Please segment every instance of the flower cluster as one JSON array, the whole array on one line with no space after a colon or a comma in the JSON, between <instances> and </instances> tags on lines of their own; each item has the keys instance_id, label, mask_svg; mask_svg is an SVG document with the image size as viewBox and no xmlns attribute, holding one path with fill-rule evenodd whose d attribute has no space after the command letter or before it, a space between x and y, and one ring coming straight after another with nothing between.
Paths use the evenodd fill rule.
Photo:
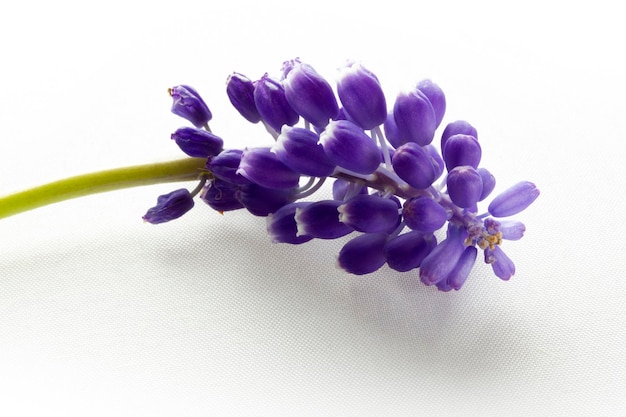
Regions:
<instances>
[{"instance_id":1,"label":"flower cluster","mask_svg":"<svg viewBox=\"0 0 626 417\"><path fill-rule=\"evenodd\" d=\"M266 216L268 232L274 242L298 244L314 239L333 239L352 234L357 235L345 243L338 256L338 266L353 274L368 274L386 265L398 272L419 269L420 281L444 291L461 288L475 263L479 249L483 251L485 262L491 265L496 276L507 281L515 272L514 264L501 248L503 240L520 240L526 228L521 222L505 219L522 211L538 197L539 191L531 182L520 182L492 199L486 212L479 214L478 203L486 199L495 187L495 177L480 164L482 151L476 129L466 121L453 121L443 128L439 151L432 143L446 110L446 98L441 88L428 79L397 95L392 106L388 104L377 76L357 62L347 62L339 71L336 90L308 64L296 59L284 63L279 78L266 74L254 81L237 72L228 77L226 92L235 109L251 123L261 123L275 140L271 146L224 150L222 139L212 133L207 125L212 116L201 96L191 87L179 86L169 89L173 100L172 112L190 121L196 127L182 127L171 136L187 155L208 159L199 186L192 192L182 189L160 197L157 203L143 218L150 223L161 223L181 216L192 207L195 194L219 213L245 208L255 216ZM334 179L331 196L317 201L309 199L329 177Z\"/></svg>"}]
</instances>

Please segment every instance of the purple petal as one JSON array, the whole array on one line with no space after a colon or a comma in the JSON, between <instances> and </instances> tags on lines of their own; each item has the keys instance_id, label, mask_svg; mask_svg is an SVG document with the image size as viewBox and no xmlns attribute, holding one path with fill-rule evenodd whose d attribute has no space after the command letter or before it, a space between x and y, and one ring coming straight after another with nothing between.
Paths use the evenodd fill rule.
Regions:
<instances>
[{"instance_id":1,"label":"purple petal","mask_svg":"<svg viewBox=\"0 0 626 417\"><path fill-rule=\"evenodd\" d=\"M529 205L533 203L540 193L539 189L533 183L525 181L518 183L500 194L490 203L488 209L489 213L495 217L506 217L514 215L526 209Z\"/></svg>"}]
</instances>

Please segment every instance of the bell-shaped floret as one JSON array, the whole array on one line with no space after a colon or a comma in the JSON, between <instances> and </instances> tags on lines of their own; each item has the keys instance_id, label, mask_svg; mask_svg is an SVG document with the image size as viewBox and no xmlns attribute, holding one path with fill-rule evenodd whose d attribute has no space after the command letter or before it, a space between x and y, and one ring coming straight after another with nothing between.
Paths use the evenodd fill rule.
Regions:
<instances>
[{"instance_id":1,"label":"bell-shaped floret","mask_svg":"<svg viewBox=\"0 0 626 417\"><path fill-rule=\"evenodd\" d=\"M437 125L435 112L429 100L426 95L416 88L409 91L402 92L398 95L393 109L394 118L400 138L404 141L410 142L414 142L422 146L430 144L432 142Z\"/></svg>"},{"instance_id":2,"label":"bell-shaped floret","mask_svg":"<svg viewBox=\"0 0 626 417\"><path fill-rule=\"evenodd\" d=\"M318 127L322 128L326 126L329 120L335 118L338 112L338 105L331 86L326 80L322 77L308 64L295 60L283 81L285 96L291 108L306 120Z\"/></svg>"},{"instance_id":3,"label":"bell-shaped floret","mask_svg":"<svg viewBox=\"0 0 626 417\"><path fill-rule=\"evenodd\" d=\"M308 235L298 235L297 225L295 219L295 213L297 208L303 208L312 203L309 202L293 202L282 207L275 212L268 215L267 220L267 232L271 237L273 242L278 243L301 244L313 239L313 237Z\"/></svg>"},{"instance_id":4,"label":"bell-shaped floret","mask_svg":"<svg viewBox=\"0 0 626 417\"><path fill-rule=\"evenodd\" d=\"M491 215L495 217L506 217L514 215L526 209L529 205L533 203L540 193L539 189L533 183L526 181L520 182L498 195L488 206L488 210Z\"/></svg>"},{"instance_id":5,"label":"bell-shaped floret","mask_svg":"<svg viewBox=\"0 0 626 417\"><path fill-rule=\"evenodd\" d=\"M482 190L482 178L475 168L468 166L458 166L450 171L447 178L447 190L451 200L456 205L462 208L470 208L475 207L480 198Z\"/></svg>"},{"instance_id":6,"label":"bell-shaped floret","mask_svg":"<svg viewBox=\"0 0 626 417\"><path fill-rule=\"evenodd\" d=\"M212 116L211 112L202 98L196 90L189 86L185 85L181 85L170 88L168 91L173 100L171 112L191 122L195 127L200 128L205 126L211 120Z\"/></svg>"},{"instance_id":7,"label":"bell-shaped floret","mask_svg":"<svg viewBox=\"0 0 626 417\"><path fill-rule=\"evenodd\" d=\"M244 186L240 186L236 192L236 197L250 213L256 216L265 216L275 212L285 205L291 203L295 198L295 194L294 189L282 189L268 188L254 183Z\"/></svg>"},{"instance_id":8,"label":"bell-shaped floret","mask_svg":"<svg viewBox=\"0 0 626 417\"><path fill-rule=\"evenodd\" d=\"M229 99L231 103L235 108L244 118L253 123L257 123L261 120L261 116L258 111L254 99L254 83L248 78L241 74L234 72L228 77L226 91Z\"/></svg>"},{"instance_id":9,"label":"bell-shaped floret","mask_svg":"<svg viewBox=\"0 0 626 417\"><path fill-rule=\"evenodd\" d=\"M432 199L428 197L418 197L407 200L403 206L402 215L407 226L411 229L426 233L437 231L444 225L448 217L447 211L440 205Z\"/></svg>"},{"instance_id":10,"label":"bell-shaped floret","mask_svg":"<svg viewBox=\"0 0 626 417\"><path fill-rule=\"evenodd\" d=\"M370 233L387 231L394 227L398 221L399 213L398 204L393 200L372 194L362 194L354 197L337 207L339 214L339 221L349 226L358 231Z\"/></svg>"},{"instance_id":11,"label":"bell-shaped floret","mask_svg":"<svg viewBox=\"0 0 626 417\"><path fill-rule=\"evenodd\" d=\"M181 150L191 157L207 158L218 154L222 151L223 145L223 140L217 136L210 132L202 129L189 127L183 127L178 129L171 135L171 139L174 140Z\"/></svg>"},{"instance_id":12,"label":"bell-shaped floret","mask_svg":"<svg viewBox=\"0 0 626 417\"><path fill-rule=\"evenodd\" d=\"M450 236L438 244L422 262L420 266L420 278L423 283L427 285L432 285L446 279L450 273L454 269L464 250L463 240L456 236Z\"/></svg>"},{"instance_id":13,"label":"bell-shaped floret","mask_svg":"<svg viewBox=\"0 0 626 417\"><path fill-rule=\"evenodd\" d=\"M292 188L298 186L300 175L282 163L274 153L270 151L270 148L263 147L261 148L246 148L242 154L240 163L236 173L241 175L253 182L267 188L284 189Z\"/></svg>"},{"instance_id":14,"label":"bell-shaped floret","mask_svg":"<svg viewBox=\"0 0 626 417\"><path fill-rule=\"evenodd\" d=\"M331 175L336 165L330 161L319 141L319 135L311 130L297 127L283 126L281 133L272 149L277 156L279 160L294 171L304 175L316 177L325 177Z\"/></svg>"},{"instance_id":15,"label":"bell-shaped floret","mask_svg":"<svg viewBox=\"0 0 626 417\"><path fill-rule=\"evenodd\" d=\"M342 248L339 253L338 260L338 265L346 271L353 274L360 275L371 273L377 270L383 266L386 260L384 254L384 249L387 239L387 234L383 233L367 233L356 237L347 242Z\"/></svg>"},{"instance_id":16,"label":"bell-shaped floret","mask_svg":"<svg viewBox=\"0 0 626 417\"><path fill-rule=\"evenodd\" d=\"M237 173L243 152L242 150L236 149L227 149L207 161L206 168L210 172L216 177L231 183L241 185L251 184L251 181Z\"/></svg>"},{"instance_id":17,"label":"bell-shaped floret","mask_svg":"<svg viewBox=\"0 0 626 417\"><path fill-rule=\"evenodd\" d=\"M489 196L495 187L496 183L495 177L486 169L481 167L477 169L477 170L481 177L483 186L482 187L481 195L479 201L482 201Z\"/></svg>"},{"instance_id":18,"label":"bell-shaped floret","mask_svg":"<svg viewBox=\"0 0 626 417\"><path fill-rule=\"evenodd\" d=\"M442 134L441 140L440 149L445 149L446 141L452 136L458 134L462 134L472 136L478 139L477 130L465 120L458 120L448 124L444 130Z\"/></svg>"},{"instance_id":19,"label":"bell-shaped floret","mask_svg":"<svg viewBox=\"0 0 626 417\"><path fill-rule=\"evenodd\" d=\"M459 290L467 279L475 263L477 256L477 250L475 246L469 246L465 248L453 269L450 272L445 279L440 281L436 284L438 289L445 292L452 290Z\"/></svg>"},{"instance_id":20,"label":"bell-shaped floret","mask_svg":"<svg viewBox=\"0 0 626 417\"><path fill-rule=\"evenodd\" d=\"M212 208L220 213L244 208L244 205L238 200L237 195L238 186L218 178L215 178L204 187L200 195L201 199Z\"/></svg>"},{"instance_id":21,"label":"bell-shaped floret","mask_svg":"<svg viewBox=\"0 0 626 417\"><path fill-rule=\"evenodd\" d=\"M295 217L298 231L297 235L308 235L322 239L334 239L348 234L354 230L347 225L339 221L339 213L337 209L343 202L335 200L323 200L311 204L302 208L296 208Z\"/></svg>"},{"instance_id":22,"label":"bell-shaped floret","mask_svg":"<svg viewBox=\"0 0 626 417\"><path fill-rule=\"evenodd\" d=\"M326 154L333 163L348 170L361 174L370 174L376 170L382 161L381 154L375 142L356 125L350 121L344 120L331 121L326 128L320 135L320 141Z\"/></svg>"},{"instance_id":23,"label":"bell-shaped floret","mask_svg":"<svg viewBox=\"0 0 626 417\"><path fill-rule=\"evenodd\" d=\"M254 93L254 101L257 109L263 120L276 132L280 132L283 125L294 126L299 120L299 114L292 109L287 100L285 95L285 91L281 83L273 79L266 74L261 79L256 82Z\"/></svg>"},{"instance_id":24,"label":"bell-shaped floret","mask_svg":"<svg viewBox=\"0 0 626 417\"><path fill-rule=\"evenodd\" d=\"M340 68L340 72L337 83L337 91L343 107L351 120L363 129L371 129L384 123L387 116L387 111L386 100L379 81L375 75L360 64L353 62L348 62L344 67Z\"/></svg>"}]
</instances>

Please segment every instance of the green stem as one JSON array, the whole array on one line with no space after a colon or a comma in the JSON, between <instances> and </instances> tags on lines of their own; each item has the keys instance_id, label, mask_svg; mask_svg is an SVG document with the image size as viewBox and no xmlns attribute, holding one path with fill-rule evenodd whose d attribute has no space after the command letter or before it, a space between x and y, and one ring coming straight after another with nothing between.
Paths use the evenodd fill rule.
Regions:
<instances>
[{"instance_id":1,"label":"green stem","mask_svg":"<svg viewBox=\"0 0 626 417\"><path fill-rule=\"evenodd\" d=\"M196 180L204 168L207 159L199 158L186 158L179 160L118 168L80 175L60 180L6 196L0 197L0 219L50 204L78 197L126 188L170 182Z\"/></svg>"}]
</instances>

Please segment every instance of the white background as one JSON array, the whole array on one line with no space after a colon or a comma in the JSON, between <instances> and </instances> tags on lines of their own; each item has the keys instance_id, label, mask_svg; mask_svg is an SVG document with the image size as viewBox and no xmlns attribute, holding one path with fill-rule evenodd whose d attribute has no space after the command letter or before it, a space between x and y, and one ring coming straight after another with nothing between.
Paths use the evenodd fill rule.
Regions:
<instances>
[{"instance_id":1,"label":"white background","mask_svg":"<svg viewBox=\"0 0 626 417\"><path fill-rule=\"evenodd\" d=\"M389 416L541 416L626 415L626 262L623 255L625 190L623 20L620 12L602 2L451 3L446 1L358 3L276 2L35 2L5 2L0 8L0 194L67 176L105 168L182 157L168 135L186 122L171 114L167 87L183 83L197 87L213 110L212 128L231 148L272 142L260 126L247 124L230 106L224 91L227 74L236 70L254 78L279 71L282 61L299 56L331 79L347 57L360 60L378 75L389 95L430 76L447 93L448 111L443 123L464 118L478 128L485 165L498 177L498 192L520 180L534 181L543 192L533 206L517 217L528 225L525 238L503 247L517 264L517 275L503 283L483 263L476 267L462 291L444 294L420 284L415 273L400 274L386 268L366 277L352 277L335 268L335 255L345 240L311 242L297 247L269 244L264 221L242 211L219 215L201 203L180 221L157 226L142 223L141 216L158 196L179 186L169 184L104 194L55 205L0 221L0 414L8 416L256 416L260 415Z\"/></svg>"}]
</instances>

